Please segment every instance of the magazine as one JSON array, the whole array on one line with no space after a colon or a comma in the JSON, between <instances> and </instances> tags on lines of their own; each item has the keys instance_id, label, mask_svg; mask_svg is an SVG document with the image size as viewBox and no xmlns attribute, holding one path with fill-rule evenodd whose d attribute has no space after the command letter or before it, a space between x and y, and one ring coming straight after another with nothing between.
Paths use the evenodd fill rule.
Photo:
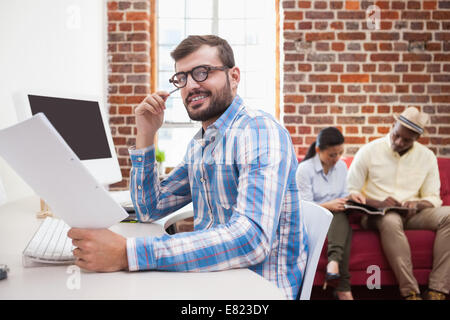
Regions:
<instances>
[{"instance_id":1,"label":"magazine","mask_svg":"<svg viewBox=\"0 0 450 320\"><path fill-rule=\"evenodd\" d=\"M372 215L384 215L389 211L395 211L401 213L407 214L410 209L403 207L396 207L394 206L390 207L378 208L350 200L348 200L344 206L346 212L351 213L354 211L360 212Z\"/></svg>"}]
</instances>

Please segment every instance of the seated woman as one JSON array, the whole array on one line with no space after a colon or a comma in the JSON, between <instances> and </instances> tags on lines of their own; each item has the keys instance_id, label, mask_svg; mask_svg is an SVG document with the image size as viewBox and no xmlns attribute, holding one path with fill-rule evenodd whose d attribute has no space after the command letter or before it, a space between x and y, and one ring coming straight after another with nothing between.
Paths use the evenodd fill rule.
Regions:
<instances>
[{"instance_id":1,"label":"seated woman","mask_svg":"<svg viewBox=\"0 0 450 320\"><path fill-rule=\"evenodd\" d=\"M347 216L344 212L344 204L350 196L353 201L365 203L363 196L357 195L348 195L346 183L347 169L345 162L340 159L344 151L344 138L341 132L335 127L329 127L320 131L316 140L310 147L305 157L299 165L296 174L296 179L300 194L302 200L314 202L329 210L334 214L327 236L328 240L328 262L324 288L328 285L336 286L335 295L339 300L353 300L350 283L349 262L352 231Z\"/></svg>"}]
</instances>

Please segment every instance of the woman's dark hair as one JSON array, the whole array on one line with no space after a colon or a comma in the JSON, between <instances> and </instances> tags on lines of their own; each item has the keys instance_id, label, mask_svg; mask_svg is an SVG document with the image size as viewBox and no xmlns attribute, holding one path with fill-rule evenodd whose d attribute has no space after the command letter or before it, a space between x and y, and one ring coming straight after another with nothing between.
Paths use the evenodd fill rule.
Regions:
<instances>
[{"instance_id":1,"label":"woman's dark hair","mask_svg":"<svg viewBox=\"0 0 450 320\"><path fill-rule=\"evenodd\" d=\"M316 141L311 144L306 155L302 161L302 162L314 157L316 154L316 147L318 147L321 151L325 150L330 147L343 144L344 142L344 137L340 131L334 127L328 127L321 130L318 135Z\"/></svg>"}]
</instances>

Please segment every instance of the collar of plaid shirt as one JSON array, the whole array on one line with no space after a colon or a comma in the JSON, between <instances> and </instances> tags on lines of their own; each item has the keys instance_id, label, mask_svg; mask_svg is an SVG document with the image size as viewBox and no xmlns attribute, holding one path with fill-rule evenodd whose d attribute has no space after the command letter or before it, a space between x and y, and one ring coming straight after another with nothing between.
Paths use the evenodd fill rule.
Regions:
<instances>
[{"instance_id":1,"label":"collar of plaid shirt","mask_svg":"<svg viewBox=\"0 0 450 320\"><path fill-rule=\"evenodd\" d=\"M242 98L238 95L236 95L229 107L225 111L216 121L209 126L205 132L202 127L195 135L193 139L197 142L203 147L206 143L205 138L214 136L214 140L218 140L222 136L225 134L226 129L230 127L242 108L244 108Z\"/></svg>"}]
</instances>

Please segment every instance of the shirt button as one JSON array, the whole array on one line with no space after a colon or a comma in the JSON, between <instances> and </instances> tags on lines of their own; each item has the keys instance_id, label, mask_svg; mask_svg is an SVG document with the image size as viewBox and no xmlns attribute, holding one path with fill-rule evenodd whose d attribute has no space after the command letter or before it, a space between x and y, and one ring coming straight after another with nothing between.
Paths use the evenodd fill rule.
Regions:
<instances>
[{"instance_id":1,"label":"shirt button","mask_svg":"<svg viewBox=\"0 0 450 320\"><path fill-rule=\"evenodd\" d=\"M137 190L139 190L143 189L142 188L141 184L140 186L139 184L137 188L139 189Z\"/></svg>"},{"instance_id":2,"label":"shirt button","mask_svg":"<svg viewBox=\"0 0 450 320\"><path fill-rule=\"evenodd\" d=\"M205 181L206 180L202 177L200 180L201 183L204 183Z\"/></svg>"},{"instance_id":3,"label":"shirt button","mask_svg":"<svg viewBox=\"0 0 450 320\"><path fill-rule=\"evenodd\" d=\"M138 157L137 159L138 161L142 161L142 157Z\"/></svg>"}]
</instances>

